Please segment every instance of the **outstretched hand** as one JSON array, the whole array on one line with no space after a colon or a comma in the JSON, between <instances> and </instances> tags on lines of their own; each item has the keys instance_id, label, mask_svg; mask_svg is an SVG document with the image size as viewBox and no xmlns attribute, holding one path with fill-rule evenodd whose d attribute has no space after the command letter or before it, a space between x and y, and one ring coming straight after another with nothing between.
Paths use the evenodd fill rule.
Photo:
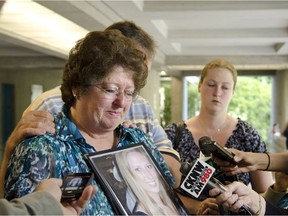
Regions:
<instances>
[{"instance_id":1,"label":"outstretched hand","mask_svg":"<svg viewBox=\"0 0 288 216\"><path fill-rule=\"evenodd\" d=\"M234 157L234 161L237 162L237 165L233 164L228 161L224 161L218 158L214 155L212 155L212 157L215 163L220 166L222 170L226 172L227 175L235 175L239 173L244 173L248 172L255 171L257 170L256 163L257 162L256 159L257 157L255 153L249 152L244 152L234 149L231 148L227 150L231 152L235 155Z\"/></svg>"},{"instance_id":2,"label":"outstretched hand","mask_svg":"<svg viewBox=\"0 0 288 216\"><path fill-rule=\"evenodd\" d=\"M87 204L95 194L97 191L97 187L94 185L90 185L86 187L85 188L80 198L77 200L70 203L64 203L62 204L60 203L62 192L60 188L62 184L62 179L51 178L49 179L43 180L39 186L37 187L35 191L44 191L50 193L61 205L62 210L64 215L80 215L83 210Z\"/></svg>"},{"instance_id":3,"label":"outstretched hand","mask_svg":"<svg viewBox=\"0 0 288 216\"><path fill-rule=\"evenodd\" d=\"M223 206L224 208L229 210L233 212L239 212L240 208L244 206L249 207L253 214L262 215L264 215L266 204L266 202L263 197L261 197L258 193L254 191L250 188L242 183L236 181L230 184L226 185L225 186L225 192L221 193L220 193L219 189L215 188L210 190L209 193L210 196L215 197L218 204Z\"/></svg>"}]
</instances>

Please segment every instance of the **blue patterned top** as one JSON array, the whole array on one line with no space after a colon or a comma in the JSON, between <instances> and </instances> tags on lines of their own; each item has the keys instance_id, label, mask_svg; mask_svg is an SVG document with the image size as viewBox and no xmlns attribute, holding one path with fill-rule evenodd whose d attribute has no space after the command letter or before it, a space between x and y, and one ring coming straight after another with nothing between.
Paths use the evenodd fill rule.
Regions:
<instances>
[{"instance_id":1,"label":"blue patterned top","mask_svg":"<svg viewBox=\"0 0 288 216\"><path fill-rule=\"evenodd\" d=\"M126 120L130 120L134 123L144 123L147 129L147 133L151 133L155 144L160 148L171 149L172 147L171 141L168 139L166 134L163 128L159 124L158 120L155 115L149 102L145 99L139 95L136 99L133 100L129 110L125 117ZM64 102L63 102L61 93L60 86L57 87L45 92L36 98L24 112L24 113L30 110L41 110L48 111L53 114L61 112Z\"/></svg>"},{"instance_id":2,"label":"blue patterned top","mask_svg":"<svg viewBox=\"0 0 288 216\"><path fill-rule=\"evenodd\" d=\"M23 196L34 191L35 187L43 180L51 177L62 178L69 173L92 172L85 160L84 155L88 153L96 152L95 148L87 143L75 125L67 116L67 111L64 104L64 111L55 115L56 132L57 136L47 133L44 135L32 137L25 140L17 146L9 162L5 179L5 197L9 200ZM121 125L116 129L119 133L120 140L116 148L143 142L150 149L152 154L156 160L172 186L174 184L174 180L163 158L157 149L156 145L150 139L141 129L125 128ZM98 192L88 204L82 213L84 215L114 215L112 208L99 184L95 180L94 182L98 187Z\"/></svg>"}]
</instances>

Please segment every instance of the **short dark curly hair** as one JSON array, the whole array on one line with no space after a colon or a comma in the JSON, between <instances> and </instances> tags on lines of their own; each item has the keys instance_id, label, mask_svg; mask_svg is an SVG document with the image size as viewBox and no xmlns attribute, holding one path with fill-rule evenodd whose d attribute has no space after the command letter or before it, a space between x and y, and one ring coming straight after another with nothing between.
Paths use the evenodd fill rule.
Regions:
<instances>
[{"instance_id":1,"label":"short dark curly hair","mask_svg":"<svg viewBox=\"0 0 288 216\"><path fill-rule=\"evenodd\" d=\"M134 72L132 76L136 92L138 92L145 86L148 74L148 69L146 63L145 55L141 51L137 50L133 42L128 38L122 35L120 31L116 30L106 30L104 31L94 31L89 33L83 38L79 40L71 50L63 73L61 89L62 95L62 99L69 108L74 105L76 100L72 90L76 91L78 96L87 92L90 86L101 82L110 73L114 66L119 65Z\"/></svg>"}]
</instances>

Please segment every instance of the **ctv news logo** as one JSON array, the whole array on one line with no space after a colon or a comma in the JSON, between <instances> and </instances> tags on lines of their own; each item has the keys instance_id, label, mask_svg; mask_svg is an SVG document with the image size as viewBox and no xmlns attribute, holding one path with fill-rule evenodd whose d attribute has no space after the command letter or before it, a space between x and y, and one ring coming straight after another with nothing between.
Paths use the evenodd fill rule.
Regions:
<instances>
[{"instance_id":1,"label":"ctv news logo","mask_svg":"<svg viewBox=\"0 0 288 216\"><path fill-rule=\"evenodd\" d=\"M198 198L201 193L207 184L209 180L212 176L215 170L213 167L201 160L197 159L190 171L184 180L180 187L187 192L196 198Z\"/></svg>"}]
</instances>

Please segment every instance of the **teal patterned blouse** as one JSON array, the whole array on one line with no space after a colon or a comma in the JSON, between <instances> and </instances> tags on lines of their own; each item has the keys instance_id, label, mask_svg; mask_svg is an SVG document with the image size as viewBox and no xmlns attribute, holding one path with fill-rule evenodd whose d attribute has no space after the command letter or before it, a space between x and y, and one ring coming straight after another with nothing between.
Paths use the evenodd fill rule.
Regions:
<instances>
[{"instance_id":1,"label":"teal patterned blouse","mask_svg":"<svg viewBox=\"0 0 288 216\"><path fill-rule=\"evenodd\" d=\"M87 143L73 122L68 118L66 106L64 104L63 111L55 115L56 132L57 136L47 133L44 135L32 137L25 140L17 146L9 162L5 179L5 197L9 200L23 196L34 191L37 185L43 180L51 177L62 178L69 173L92 172L88 164L85 160L84 155L88 153L96 152L95 148ZM157 149L156 145L149 138L141 129L125 128L120 125L117 129L120 135L120 140L116 148L143 142L150 149L152 154L156 160L172 186L174 184L174 180L163 158ZM85 215L114 215L112 208L98 182L93 181L98 187L98 191L81 214Z\"/></svg>"}]
</instances>

